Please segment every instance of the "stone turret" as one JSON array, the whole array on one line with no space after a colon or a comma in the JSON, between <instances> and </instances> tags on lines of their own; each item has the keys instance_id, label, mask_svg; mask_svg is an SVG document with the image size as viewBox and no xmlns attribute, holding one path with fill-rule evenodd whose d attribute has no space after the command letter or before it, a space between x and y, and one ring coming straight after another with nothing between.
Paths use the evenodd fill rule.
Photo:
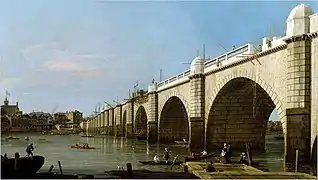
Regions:
<instances>
[{"instance_id":1,"label":"stone turret","mask_svg":"<svg viewBox=\"0 0 318 180\"><path fill-rule=\"evenodd\" d=\"M153 81L152 82L148 87L148 93L156 92L157 90L157 82Z\"/></svg>"},{"instance_id":2,"label":"stone turret","mask_svg":"<svg viewBox=\"0 0 318 180\"><path fill-rule=\"evenodd\" d=\"M301 4L292 9L286 21L287 25L286 36L291 36L300 35L304 34L309 33L310 29L310 20L309 16L313 14L311 8L303 4Z\"/></svg>"},{"instance_id":3,"label":"stone turret","mask_svg":"<svg viewBox=\"0 0 318 180\"><path fill-rule=\"evenodd\" d=\"M204 73L204 59L199 56L195 58L192 62L190 68L190 75L200 74Z\"/></svg>"}]
</instances>

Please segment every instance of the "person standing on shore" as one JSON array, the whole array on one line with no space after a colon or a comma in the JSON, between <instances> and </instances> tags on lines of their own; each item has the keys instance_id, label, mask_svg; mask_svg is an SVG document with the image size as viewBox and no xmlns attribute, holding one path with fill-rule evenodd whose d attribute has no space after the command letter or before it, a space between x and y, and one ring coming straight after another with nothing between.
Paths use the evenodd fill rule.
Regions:
<instances>
[{"instance_id":1,"label":"person standing on shore","mask_svg":"<svg viewBox=\"0 0 318 180\"><path fill-rule=\"evenodd\" d=\"M171 152L167 150L169 149L167 148L165 148L164 155L164 157L166 161L167 164L169 159L170 158Z\"/></svg>"}]
</instances>

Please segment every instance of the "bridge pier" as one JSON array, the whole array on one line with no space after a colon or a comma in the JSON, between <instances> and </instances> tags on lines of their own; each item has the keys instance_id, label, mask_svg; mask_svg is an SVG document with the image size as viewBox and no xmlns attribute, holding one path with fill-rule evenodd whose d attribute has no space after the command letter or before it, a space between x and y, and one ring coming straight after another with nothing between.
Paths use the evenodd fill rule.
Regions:
<instances>
[{"instance_id":1,"label":"bridge pier","mask_svg":"<svg viewBox=\"0 0 318 180\"><path fill-rule=\"evenodd\" d=\"M310 117L309 110L304 108L289 108L291 109L286 109L286 133L285 138L286 136L285 143L285 165L287 166L290 164L295 164L295 160L296 150L300 151L299 152L299 158L298 162L301 164L308 164L310 156Z\"/></svg>"},{"instance_id":2,"label":"bridge pier","mask_svg":"<svg viewBox=\"0 0 318 180\"><path fill-rule=\"evenodd\" d=\"M287 75L288 73L287 82L287 98L285 142L285 169L290 164L295 164L295 152L297 148L299 151L299 164L308 164L310 157L310 149L311 129L310 125L311 97L311 80L312 82L311 73L311 48L312 44L311 40L307 34L310 33L310 21L309 17L312 13L310 8L304 5L299 5L292 10L287 20L287 29L286 33L287 37L285 41L287 44Z\"/></svg>"},{"instance_id":3,"label":"bridge pier","mask_svg":"<svg viewBox=\"0 0 318 180\"><path fill-rule=\"evenodd\" d=\"M109 111L109 125L108 129L109 133L110 136L114 136L115 135L114 132L115 121L114 118L115 117L114 114L114 108L110 108Z\"/></svg>"},{"instance_id":4,"label":"bridge pier","mask_svg":"<svg viewBox=\"0 0 318 180\"><path fill-rule=\"evenodd\" d=\"M204 148L204 121L200 118L201 119L195 118L190 118L190 139L189 137L190 145L190 150L193 151L202 151Z\"/></svg>"},{"instance_id":5,"label":"bridge pier","mask_svg":"<svg viewBox=\"0 0 318 180\"><path fill-rule=\"evenodd\" d=\"M114 132L113 129L114 129L112 125L111 124L108 128L108 133L110 136L114 136Z\"/></svg>"},{"instance_id":6,"label":"bridge pier","mask_svg":"<svg viewBox=\"0 0 318 180\"><path fill-rule=\"evenodd\" d=\"M134 102L130 100L125 103L127 103L126 105L127 107L125 111L123 117L124 115L125 123L125 137L130 138L134 137L134 132L133 134L134 130Z\"/></svg>"},{"instance_id":7,"label":"bridge pier","mask_svg":"<svg viewBox=\"0 0 318 180\"><path fill-rule=\"evenodd\" d=\"M154 143L157 142L158 138L158 127L157 122L153 121L148 121L147 126L147 133L148 131L147 137L147 141L150 142Z\"/></svg>"},{"instance_id":8,"label":"bridge pier","mask_svg":"<svg viewBox=\"0 0 318 180\"><path fill-rule=\"evenodd\" d=\"M202 151L204 147L204 139L205 125L204 121L205 109L205 84L204 67L205 67L204 63L204 59L200 57L196 57L191 64L190 75L189 77L190 81L190 95L191 93L190 100L190 134L189 139L190 145L190 149L194 151Z\"/></svg>"},{"instance_id":9,"label":"bridge pier","mask_svg":"<svg viewBox=\"0 0 318 180\"><path fill-rule=\"evenodd\" d=\"M115 127L115 136L117 137L121 137L121 125L117 124Z\"/></svg>"},{"instance_id":10,"label":"bridge pier","mask_svg":"<svg viewBox=\"0 0 318 180\"><path fill-rule=\"evenodd\" d=\"M131 123L127 123L126 126L126 137L128 138L132 138L133 136L133 124Z\"/></svg>"},{"instance_id":11,"label":"bridge pier","mask_svg":"<svg viewBox=\"0 0 318 180\"><path fill-rule=\"evenodd\" d=\"M311 134L311 161L314 166L317 167L317 149L318 121L318 38L314 38L311 42L311 72L311 76L312 80L311 85ZM317 25L318 19L318 15L317 13L310 16L310 31L311 33L316 32L316 36L317 36L318 28L318 23Z\"/></svg>"},{"instance_id":12,"label":"bridge pier","mask_svg":"<svg viewBox=\"0 0 318 180\"><path fill-rule=\"evenodd\" d=\"M158 138L158 95L156 91L157 89L157 85L154 81L148 88L149 107L149 112L147 126L147 141L152 143L157 142Z\"/></svg>"}]
</instances>

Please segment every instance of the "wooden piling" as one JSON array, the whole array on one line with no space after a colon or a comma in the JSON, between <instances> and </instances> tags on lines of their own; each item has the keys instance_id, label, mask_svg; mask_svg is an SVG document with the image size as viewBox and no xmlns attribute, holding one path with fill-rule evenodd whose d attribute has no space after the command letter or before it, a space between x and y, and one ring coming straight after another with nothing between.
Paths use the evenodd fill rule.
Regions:
<instances>
[{"instance_id":1,"label":"wooden piling","mask_svg":"<svg viewBox=\"0 0 318 180\"><path fill-rule=\"evenodd\" d=\"M62 175L63 175L62 167L60 161L58 161L59 168L61 176Z\"/></svg>"},{"instance_id":2,"label":"wooden piling","mask_svg":"<svg viewBox=\"0 0 318 180\"><path fill-rule=\"evenodd\" d=\"M298 170L298 160L299 152L297 148L296 152L295 163L295 172L299 171Z\"/></svg>"},{"instance_id":3,"label":"wooden piling","mask_svg":"<svg viewBox=\"0 0 318 180\"><path fill-rule=\"evenodd\" d=\"M51 173L54 167L55 166L51 165L48 172Z\"/></svg>"},{"instance_id":4,"label":"wooden piling","mask_svg":"<svg viewBox=\"0 0 318 180\"><path fill-rule=\"evenodd\" d=\"M250 143L249 142L245 144L246 148L246 150L248 161L249 166L252 166L252 161L253 163L252 157L251 148L250 147Z\"/></svg>"},{"instance_id":5,"label":"wooden piling","mask_svg":"<svg viewBox=\"0 0 318 180\"><path fill-rule=\"evenodd\" d=\"M132 174L132 164L130 163L128 163L126 164L127 168L127 172L130 174Z\"/></svg>"},{"instance_id":6,"label":"wooden piling","mask_svg":"<svg viewBox=\"0 0 318 180\"><path fill-rule=\"evenodd\" d=\"M16 152L15 155L14 167L15 171L17 171L18 165L18 161L20 156L19 153Z\"/></svg>"}]
</instances>

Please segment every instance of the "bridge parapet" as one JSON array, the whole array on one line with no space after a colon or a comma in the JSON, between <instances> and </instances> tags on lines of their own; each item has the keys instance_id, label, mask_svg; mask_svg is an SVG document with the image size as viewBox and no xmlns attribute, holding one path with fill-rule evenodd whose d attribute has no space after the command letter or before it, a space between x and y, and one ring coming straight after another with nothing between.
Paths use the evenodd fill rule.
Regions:
<instances>
[{"instance_id":1,"label":"bridge parapet","mask_svg":"<svg viewBox=\"0 0 318 180\"><path fill-rule=\"evenodd\" d=\"M229 64L238 61L243 57L249 56L255 53L255 49L252 44L248 43L235 49L228 52L217 57L204 62L204 73L208 73L219 67L222 64ZM184 83L189 81L188 77L190 74L191 69L189 69L185 71L167 79L158 83L157 86L157 91L160 91L178 84Z\"/></svg>"}]
</instances>

